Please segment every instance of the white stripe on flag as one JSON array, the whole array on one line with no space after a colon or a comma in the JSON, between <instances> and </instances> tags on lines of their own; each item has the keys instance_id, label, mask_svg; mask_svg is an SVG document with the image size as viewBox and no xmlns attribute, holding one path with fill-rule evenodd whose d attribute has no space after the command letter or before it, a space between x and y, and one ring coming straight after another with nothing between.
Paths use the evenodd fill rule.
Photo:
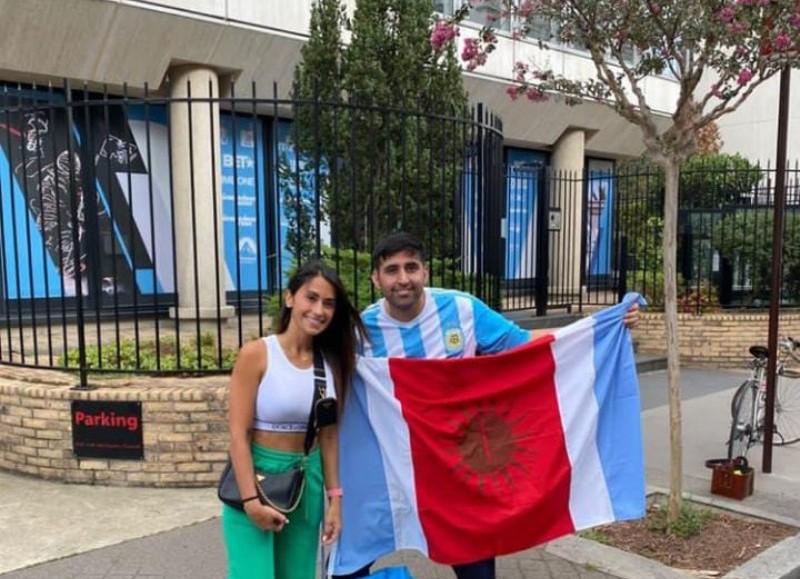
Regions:
<instances>
[{"instance_id":1,"label":"white stripe on flag","mask_svg":"<svg viewBox=\"0 0 800 579\"><path fill-rule=\"evenodd\" d=\"M614 513L603 470L597 444L597 435L599 411L594 389L596 373L594 367L594 318L588 317L557 332L551 346L555 364L555 383L571 468L570 511L574 526L578 530L614 520Z\"/></svg>"},{"instance_id":2,"label":"white stripe on flag","mask_svg":"<svg viewBox=\"0 0 800 579\"><path fill-rule=\"evenodd\" d=\"M381 450L393 520L396 548L414 548L427 555L427 542L424 535L418 513L414 471L411 454L410 434L408 426L403 417L400 403L394 394L394 384L391 377L388 359L360 359L359 372L367 384L368 414Z\"/></svg>"}]
</instances>

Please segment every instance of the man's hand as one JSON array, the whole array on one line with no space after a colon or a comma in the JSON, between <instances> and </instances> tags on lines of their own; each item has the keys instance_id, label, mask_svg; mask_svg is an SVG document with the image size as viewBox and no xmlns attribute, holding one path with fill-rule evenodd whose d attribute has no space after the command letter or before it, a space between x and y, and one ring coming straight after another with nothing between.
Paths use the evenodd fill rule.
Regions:
<instances>
[{"instance_id":1,"label":"man's hand","mask_svg":"<svg viewBox=\"0 0 800 579\"><path fill-rule=\"evenodd\" d=\"M638 324L640 319L639 308L639 303L634 303L626 312L623 318L623 322L625 326L629 329L634 329Z\"/></svg>"}]
</instances>

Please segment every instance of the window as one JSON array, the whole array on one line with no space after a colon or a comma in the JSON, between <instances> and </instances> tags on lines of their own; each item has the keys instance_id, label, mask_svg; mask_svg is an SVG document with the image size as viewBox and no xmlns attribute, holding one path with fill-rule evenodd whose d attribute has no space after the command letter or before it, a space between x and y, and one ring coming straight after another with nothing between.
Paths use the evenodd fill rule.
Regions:
<instances>
[{"instance_id":1,"label":"window","mask_svg":"<svg viewBox=\"0 0 800 579\"><path fill-rule=\"evenodd\" d=\"M537 40L548 41L554 38L555 32L552 21L540 16L534 16L529 24L529 29L527 35L529 37Z\"/></svg>"},{"instance_id":2,"label":"window","mask_svg":"<svg viewBox=\"0 0 800 579\"><path fill-rule=\"evenodd\" d=\"M446 16L452 15L454 10L454 0L434 0L434 11Z\"/></svg>"},{"instance_id":3,"label":"window","mask_svg":"<svg viewBox=\"0 0 800 579\"><path fill-rule=\"evenodd\" d=\"M483 0L485 1L475 3L472 8L469 15L469 20L482 26L497 21L496 30L510 30L510 23L507 17L503 21L499 21L503 10L502 2L498 0Z\"/></svg>"}]
</instances>

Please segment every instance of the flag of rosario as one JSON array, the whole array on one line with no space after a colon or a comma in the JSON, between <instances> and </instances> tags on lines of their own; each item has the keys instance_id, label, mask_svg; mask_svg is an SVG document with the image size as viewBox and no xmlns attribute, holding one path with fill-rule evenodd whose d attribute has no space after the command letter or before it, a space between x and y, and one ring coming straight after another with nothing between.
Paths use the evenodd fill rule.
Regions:
<instances>
[{"instance_id":1,"label":"flag of rosario","mask_svg":"<svg viewBox=\"0 0 800 579\"><path fill-rule=\"evenodd\" d=\"M526 549L573 532L609 522L644 517L645 490L638 383L630 335L623 323L624 313L639 296L630 293L623 302L503 354L456 360L428 360L389 358L361 358L340 429L340 464L343 498L343 531L331 557L331 573L348 574L395 550L416 549L440 564L466 563Z\"/></svg>"}]
</instances>

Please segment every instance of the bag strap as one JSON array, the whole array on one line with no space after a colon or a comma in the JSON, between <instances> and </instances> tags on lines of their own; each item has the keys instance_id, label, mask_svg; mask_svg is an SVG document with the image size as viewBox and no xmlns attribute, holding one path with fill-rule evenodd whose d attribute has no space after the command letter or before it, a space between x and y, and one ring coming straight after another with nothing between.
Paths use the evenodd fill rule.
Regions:
<instances>
[{"instance_id":1,"label":"bag strap","mask_svg":"<svg viewBox=\"0 0 800 579\"><path fill-rule=\"evenodd\" d=\"M327 389L325 368L322 354L319 349L315 347L313 352L314 360L314 389L304 445L304 454L308 456L316 434L316 430L315 411L317 403L323 396Z\"/></svg>"}]
</instances>

